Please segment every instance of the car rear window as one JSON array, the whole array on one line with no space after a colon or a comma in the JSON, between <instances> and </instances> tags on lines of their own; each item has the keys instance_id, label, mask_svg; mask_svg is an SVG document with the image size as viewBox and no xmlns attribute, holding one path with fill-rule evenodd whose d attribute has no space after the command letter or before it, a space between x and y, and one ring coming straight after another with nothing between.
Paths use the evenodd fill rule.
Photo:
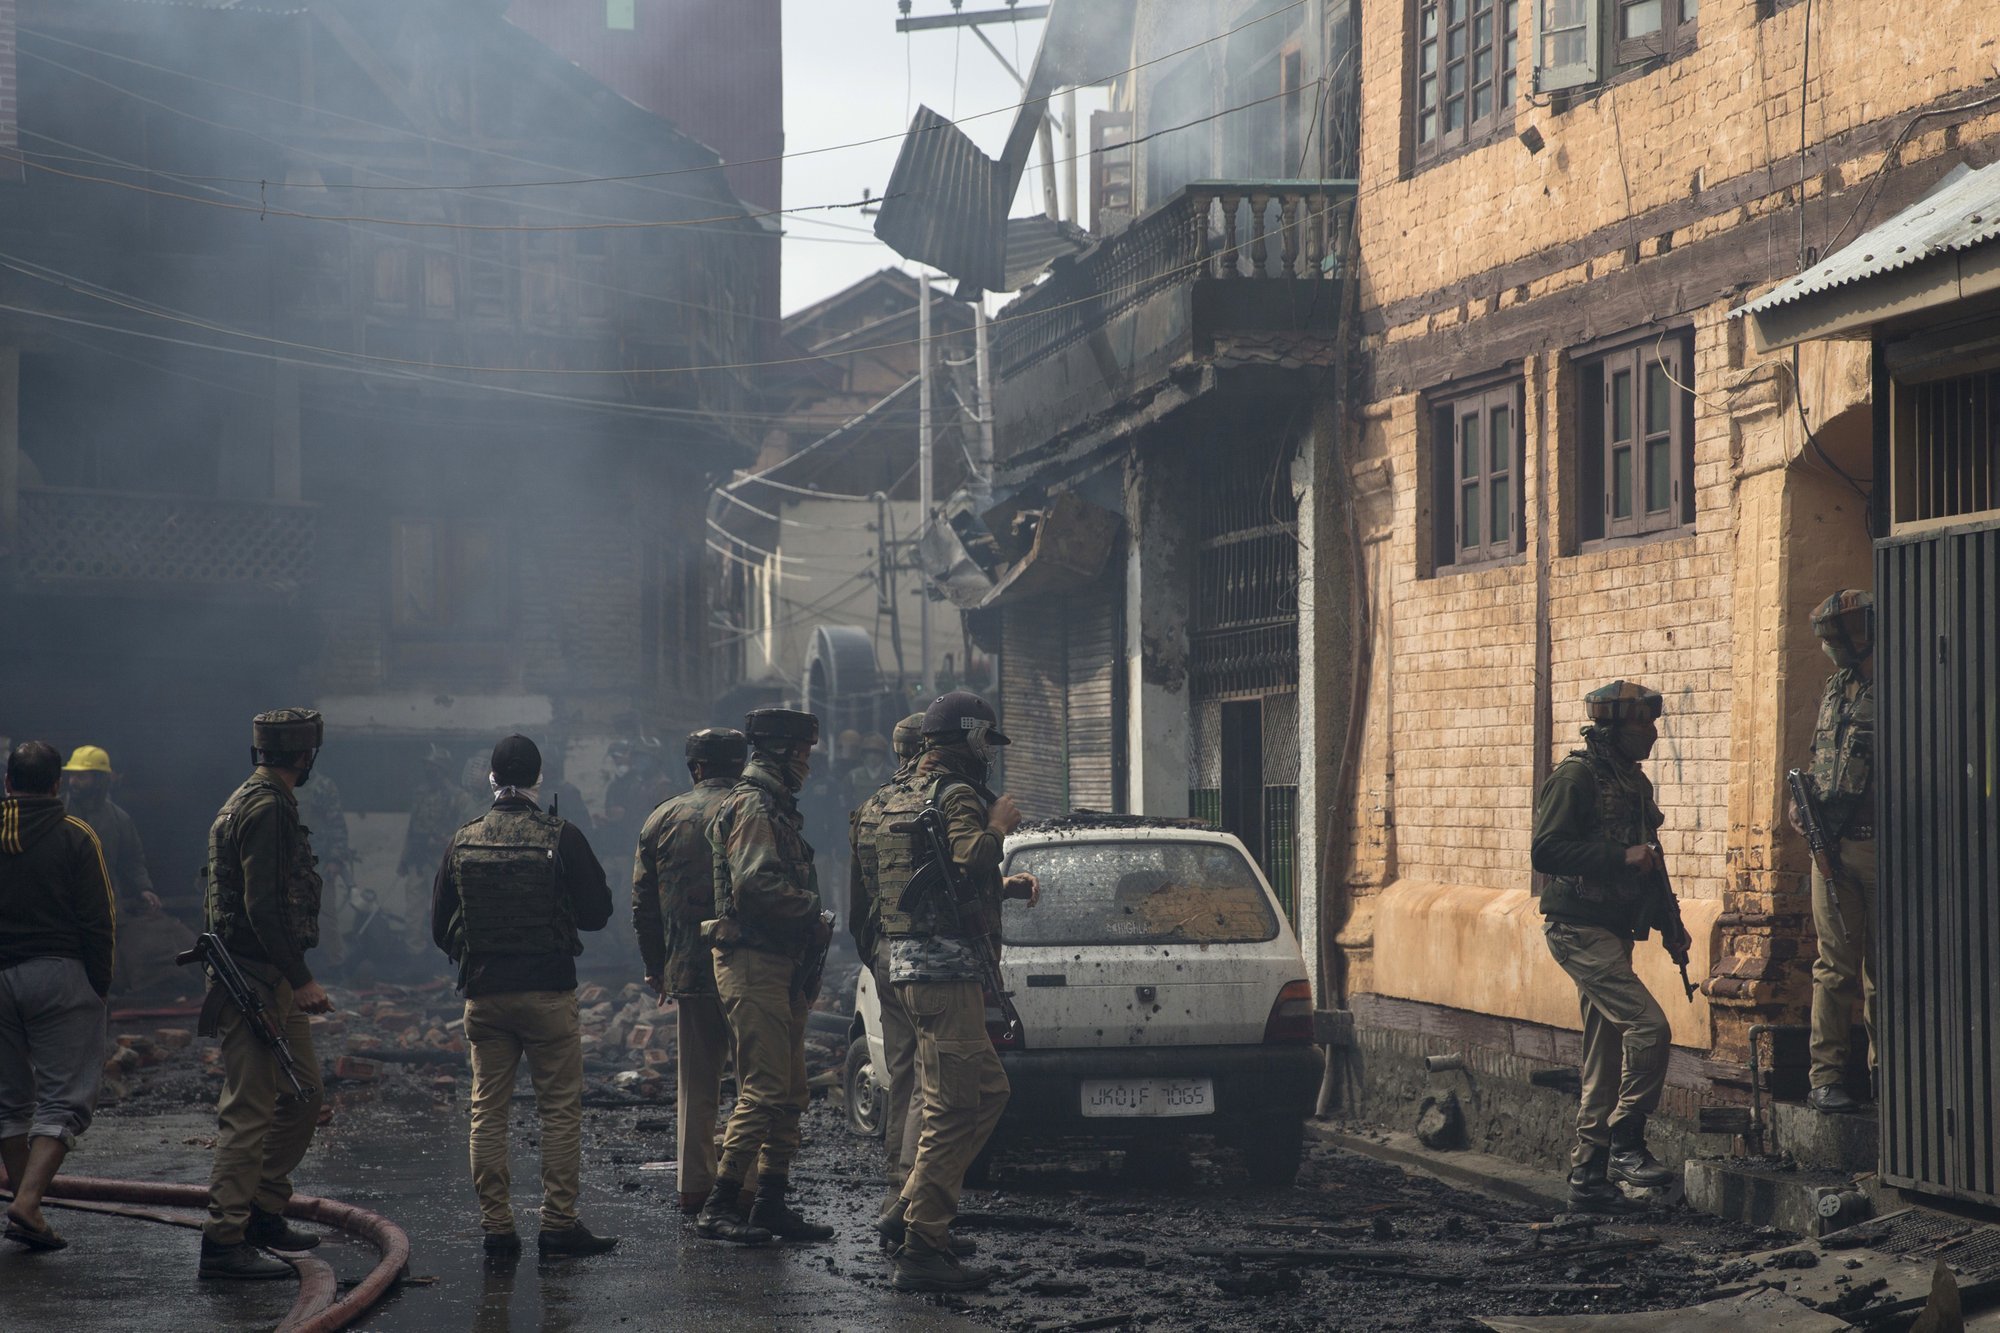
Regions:
<instances>
[{"instance_id":1,"label":"car rear window","mask_svg":"<svg viewBox=\"0 0 2000 1333\"><path fill-rule=\"evenodd\" d=\"M1189 841L1089 840L1032 845L1015 851L1008 860L1007 873L1034 873L1042 883L1041 901L1031 910L1025 902L1009 900L1003 907L1003 941L1016 945L1127 944L1209 944L1266 942L1278 936L1278 921L1252 867L1240 852L1227 844Z\"/></svg>"}]
</instances>

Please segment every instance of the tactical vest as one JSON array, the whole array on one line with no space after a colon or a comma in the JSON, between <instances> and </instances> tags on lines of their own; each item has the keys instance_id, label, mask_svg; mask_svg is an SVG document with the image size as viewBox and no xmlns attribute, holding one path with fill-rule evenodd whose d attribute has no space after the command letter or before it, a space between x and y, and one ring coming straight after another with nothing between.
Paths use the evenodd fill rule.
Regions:
<instances>
[{"instance_id":1,"label":"tactical vest","mask_svg":"<svg viewBox=\"0 0 2000 1333\"><path fill-rule=\"evenodd\" d=\"M869 840L874 848L878 912L884 938L933 938L953 933L932 900L922 904L907 904L903 896L915 874L929 860L929 849L920 834L890 832L890 825L914 822L929 804L941 805L945 789L956 786L972 787L962 779L945 773L933 777L920 773L891 786L881 803L876 836Z\"/></svg>"},{"instance_id":2,"label":"tactical vest","mask_svg":"<svg viewBox=\"0 0 2000 1333\"><path fill-rule=\"evenodd\" d=\"M495 809L457 831L448 855L461 902L449 928L452 957L507 955L552 955L574 957L583 951L561 883L561 864L558 852L564 820L532 808L519 810Z\"/></svg>"},{"instance_id":3,"label":"tactical vest","mask_svg":"<svg viewBox=\"0 0 2000 1333\"><path fill-rule=\"evenodd\" d=\"M1643 939L1652 922L1661 889L1645 875L1621 873L1610 882L1571 876L1551 878L1541 892L1541 909L1544 915L1591 923ZM1558 774L1573 765L1582 766L1597 791L1597 830L1600 836L1626 847L1653 842L1656 832L1649 819L1648 785L1642 775L1632 782L1621 781L1605 762L1585 750L1572 752L1557 769Z\"/></svg>"},{"instance_id":4,"label":"tactical vest","mask_svg":"<svg viewBox=\"0 0 2000 1333\"><path fill-rule=\"evenodd\" d=\"M1823 806L1829 835L1838 838L1850 829L1873 825L1873 755L1875 720L1875 694L1873 682L1862 679L1852 668L1835 673L1826 687L1815 728L1810 775Z\"/></svg>"},{"instance_id":5,"label":"tactical vest","mask_svg":"<svg viewBox=\"0 0 2000 1333\"><path fill-rule=\"evenodd\" d=\"M292 835L283 839L287 858L284 873L287 916L294 944L301 952L318 946L322 885L310 843L309 830L298 822L295 803L277 780L254 773L227 800L210 828L207 861L202 873L206 929L218 935L232 952L246 951L259 956L263 952L249 921L238 839L241 820L252 800L267 793L275 799L282 819L289 813Z\"/></svg>"}]
</instances>

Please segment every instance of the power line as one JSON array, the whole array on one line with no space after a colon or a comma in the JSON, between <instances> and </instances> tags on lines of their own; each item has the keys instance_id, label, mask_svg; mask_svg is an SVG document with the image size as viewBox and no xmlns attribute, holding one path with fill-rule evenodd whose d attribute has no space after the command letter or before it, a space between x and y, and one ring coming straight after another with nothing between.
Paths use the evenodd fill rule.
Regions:
<instances>
[{"instance_id":1,"label":"power line","mask_svg":"<svg viewBox=\"0 0 2000 1333\"><path fill-rule=\"evenodd\" d=\"M552 164L449 141L251 89L244 88L59 37L37 28L21 27L22 34L130 64L291 107L496 158L549 168ZM814 148L711 165L592 177L570 177L533 181L477 183L416 187L449 190L534 188L603 183L628 183L777 162L897 141L907 136L900 132ZM1115 71L1077 81L1075 86L1097 86L1178 57L1303 7L1309 0L1296 0L1214 35ZM1053 92L959 118L951 123L960 125L1048 103ZM385 187L350 186L341 188L389 188Z\"/></svg>"}]
</instances>

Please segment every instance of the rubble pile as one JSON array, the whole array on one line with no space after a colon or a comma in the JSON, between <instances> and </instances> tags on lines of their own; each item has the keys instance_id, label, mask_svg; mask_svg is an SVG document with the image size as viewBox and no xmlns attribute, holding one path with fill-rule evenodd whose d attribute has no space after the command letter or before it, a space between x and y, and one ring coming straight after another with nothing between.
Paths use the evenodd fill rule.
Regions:
<instances>
[{"instance_id":1,"label":"rubble pile","mask_svg":"<svg viewBox=\"0 0 2000 1333\"><path fill-rule=\"evenodd\" d=\"M415 985L377 984L359 988L329 987L336 1011L309 1021L327 1085L417 1084L447 1094L469 1078L462 1000L446 978ZM577 991L586 1079L586 1105L607 1106L672 1104L675 1095L676 1015L674 1000L661 1001L641 984L586 981ZM199 1005L189 1004L170 1008L112 1011L114 1042L106 1060L100 1106L113 1106L129 1101L212 1102L221 1077L219 1044L195 1038ZM836 1076L846 1053L846 1012L835 996L854 994L855 969L851 963L841 976L830 972L816 1007L827 1015L808 1032L807 1069L823 1083Z\"/></svg>"}]
</instances>

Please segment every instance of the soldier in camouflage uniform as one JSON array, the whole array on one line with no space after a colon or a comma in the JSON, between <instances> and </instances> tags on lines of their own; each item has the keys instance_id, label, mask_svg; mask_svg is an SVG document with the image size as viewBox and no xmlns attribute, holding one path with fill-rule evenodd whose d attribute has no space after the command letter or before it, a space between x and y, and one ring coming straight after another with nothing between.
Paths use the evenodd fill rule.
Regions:
<instances>
[{"instance_id":1,"label":"soldier in camouflage uniform","mask_svg":"<svg viewBox=\"0 0 2000 1333\"><path fill-rule=\"evenodd\" d=\"M1838 669L1826 682L1815 730L1809 779L1821 807L1827 836L1835 849L1835 882L1830 886L1816 863L1812 872L1812 905L1819 950L1812 969L1810 1106L1827 1113L1854 1113L1865 1105L1841 1086L1846 1067L1855 1002L1861 1001L1873 1070L1875 989L1870 932L1877 881L1874 770L1875 690L1873 676L1874 617L1872 596L1864 590L1846 590L1828 597L1813 613L1812 628ZM1795 830L1801 819L1793 806L1788 811Z\"/></svg>"},{"instance_id":2,"label":"soldier in camouflage uniform","mask_svg":"<svg viewBox=\"0 0 2000 1333\"><path fill-rule=\"evenodd\" d=\"M889 941L889 977L914 1027L916 1079L921 1110L915 1156L896 1207L877 1222L877 1230L894 1249L894 1289L927 1292L979 1289L993 1281L998 1271L962 1265L950 1234L966 1173L989 1139L1009 1098L1010 1086L986 1027L980 963L970 931L998 941L1002 898L1038 899L1040 887L1032 875L1001 876L1002 843L1022 819L1012 799L992 793L985 785L992 757L1010 739L998 729L994 709L975 694L954 691L938 698L924 713L925 749L911 778L885 795L873 844L881 932ZM924 858L914 837L896 827L913 821L931 804L943 812L949 850L967 894L954 914L934 902L910 903L903 895Z\"/></svg>"},{"instance_id":3,"label":"soldier in camouflage uniform","mask_svg":"<svg viewBox=\"0 0 2000 1333\"><path fill-rule=\"evenodd\" d=\"M769 1235L790 1240L829 1240L832 1228L808 1221L786 1203L791 1165L800 1145L799 1122L808 1100L804 1045L808 1008L804 985L808 964L822 955L831 932L822 910L813 850L804 836L796 796L808 776L820 725L812 714L780 709L751 711L744 729L753 753L741 779L721 802L707 830L713 858L717 917L704 927L713 947L717 988L733 1039L739 1094L725 1133L717 1176L695 1225L703 1237L755 1244ZM753 1165L759 1175L747 1225L738 1215L737 1204Z\"/></svg>"},{"instance_id":4,"label":"soldier in camouflage uniform","mask_svg":"<svg viewBox=\"0 0 2000 1333\"><path fill-rule=\"evenodd\" d=\"M729 1030L716 989L712 953L700 933L701 922L715 917L714 859L707 837L708 822L742 775L749 747L741 731L711 728L695 732L686 739L685 758L694 789L661 803L647 819L640 833L633 872L632 915L648 985L663 1001L671 995L676 1005L677 1095L677 1157L681 1211L689 1216L699 1212L714 1181L716 1166L716 1119Z\"/></svg>"},{"instance_id":5,"label":"soldier in camouflage uniform","mask_svg":"<svg viewBox=\"0 0 2000 1333\"><path fill-rule=\"evenodd\" d=\"M879 877L875 841L881 830L883 803L912 779L923 748L923 713L906 716L894 729L893 746L900 766L855 808L851 815L848 922L860 959L870 970L878 1003L888 1093L884 1108L885 1194L879 1214L885 1218L900 1210L900 1194L915 1156L917 1120L909 1114L915 1085L915 1033L899 992L891 983L889 945L881 930Z\"/></svg>"},{"instance_id":6,"label":"soldier in camouflage uniform","mask_svg":"<svg viewBox=\"0 0 2000 1333\"><path fill-rule=\"evenodd\" d=\"M538 1250L543 1259L607 1253L618 1240L594 1235L578 1219L583 1068L575 959L583 950L578 932L602 930L613 911L604 869L576 827L539 807L542 758L533 741L515 734L501 740L492 752L488 781L493 797L489 810L457 831L435 875L431 914L432 939L459 967L459 987L465 995L464 1026L472 1073L470 1136L471 1171L481 1210L484 1251L504 1259L520 1252L509 1196L508 1122L518 1066L525 1055L534 1086L539 1121L543 1195Z\"/></svg>"},{"instance_id":7,"label":"soldier in camouflage uniform","mask_svg":"<svg viewBox=\"0 0 2000 1333\"><path fill-rule=\"evenodd\" d=\"M1643 1189L1668 1185L1675 1175L1646 1149L1645 1124L1664 1092L1671 1033L1664 1011L1632 969L1632 946L1658 927L1670 956L1684 964L1690 947L1660 861L1655 835L1665 819L1655 801L1652 785L1639 767L1656 743L1662 697L1644 686L1619 680L1586 695L1591 724L1583 732L1587 748L1572 752L1546 779L1537 797L1531 854L1534 869L1551 877L1539 895L1548 947L1577 986L1583 1026L1582 1085L1569 1185L1573 1207L1607 1212L1623 1205L1619 1182Z\"/></svg>"},{"instance_id":8,"label":"soldier in camouflage uniform","mask_svg":"<svg viewBox=\"0 0 2000 1333\"><path fill-rule=\"evenodd\" d=\"M292 1267L257 1248L300 1250L318 1244L318 1236L291 1228L282 1216L292 1194L290 1174L303 1158L315 1129L323 1093L307 1015L330 1012L333 1002L314 978L304 956L318 943L321 882L310 842L299 818L294 790L308 782L324 733L320 713L288 708L260 714L253 720L252 774L224 804L211 828L204 877L205 929L219 936L289 1042L306 1089L303 1099L291 1091L272 1052L217 986L209 991L199 1024L202 1035L220 1034L225 1077L217 1106L218 1128L198 1275L206 1279L279 1279L292 1277Z\"/></svg>"}]
</instances>

